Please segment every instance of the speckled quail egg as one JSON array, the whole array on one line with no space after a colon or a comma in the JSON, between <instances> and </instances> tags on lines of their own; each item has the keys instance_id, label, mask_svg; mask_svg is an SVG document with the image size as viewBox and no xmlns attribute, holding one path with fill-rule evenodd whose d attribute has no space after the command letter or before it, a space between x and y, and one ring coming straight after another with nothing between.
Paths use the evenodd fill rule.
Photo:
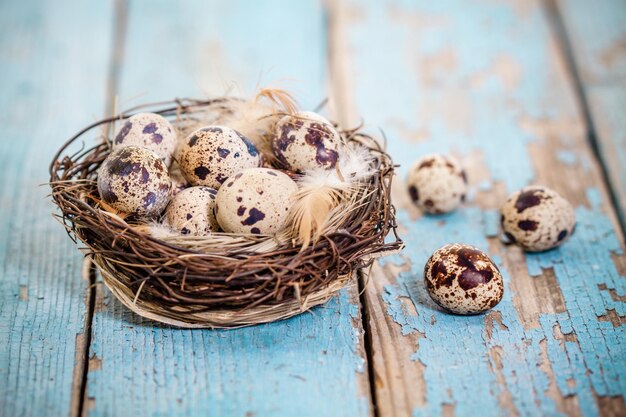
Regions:
<instances>
[{"instance_id":1,"label":"speckled quail egg","mask_svg":"<svg viewBox=\"0 0 626 417\"><path fill-rule=\"evenodd\" d=\"M339 156L339 152L342 140L340 135L330 122L318 114L311 112L301 112L294 115L286 115L277 123L272 145L275 156L286 168L293 171L302 172L309 169L322 168L330 169L336 166Z\"/></svg>"},{"instance_id":2,"label":"speckled quail egg","mask_svg":"<svg viewBox=\"0 0 626 417\"><path fill-rule=\"evenodd\" d=\"M204 186L195 186L183 190L173 197L166 209L166 218L170 228L186 235L205 236L219 229L214 212L217 190Z\"/></svg>"},{"instance_id":3,"label":"speckled quail egg","mask_svg":"<svg viewBox=\"0 0 626 417\"><path fill-rule=\"evenodd\" d=\"M234 233L273 234L283 229L290 208L294 202L298 186L289 176L275 169L259 168L253 168L241 171L232 177L218 190L216 208L217 221L224 231Z\"/></svg>"},{"instance_id":4,"label":"speckled quail egg","mask_svg":"<svg viewBox=\"0 0 626 417\"><path fill-rule=\"evenodd\" d=\"M152 216L160 214L169 202L171 186L171 182L166 165L156 153L148 149L134 146L130 146L113 150L102 164L98 171L97 185L102 200L114 208L123 212L136 214L142 216Z\"/></svg>"},{"instance_id":5,"label":"speckled quail egg","mask_svg":"<svg viewBox=\"0 0 626 417\"><path fill-rule=\"evenodd\" d=\"M187 137L181 145L178 152L178 161L185 178L193 185L203 185L218 189L228 177L244 169L261 166L261 155L250 140L238 132L228 127L222 126L207 126L196 131Z\"/></svg>"},{"instance_id":6,"label":"speckled quail egg","mask_svg":"<svg viewBox=\"0 0 626 417\"><path fill-rule=\"evenodd\" d=\"M113 148L120 148L128 146L135 146L144 147L153 151L161 157L168 167L171 163L173 154L177 145L177 136L174 127L163 116L153 113L141 113L132 116L125 121L118 132L113 143Z\"/></svg>"},{"instance_id":7,"label":"speckled quail egg","mask_svg":"<svg viewBox=\"0 0 626 417\"><path fill-rule=\"evenodd\" d=\"M183 190L191 186L183 174L178 163L175 160L170 167L169 172L172 183L172 188L171 193L173 197Z\"/></svg>"},{"instance_id":8,"label":"speckled quail egg","mask_svg":"<svg viewBox=\"0 0 626 417\"><path fill-rule=\"evenodd\" d=\"M575 212L571 204L555 191L543 186L530 186L511 194L501 209L501 223L505 240L512 243L516 243L526 251L535 252L542 251L554 248L565 242L574 232L576 221Z\"/></svg>"},{"instance_id":9,"label":"speckled quail egg","mask_svg":"<svg viewBox=\"0 0 626 417\"><path fill-rule=\"evenodd\" d=\"M424 278L429 295L439 305L452 313L466 315L482 313L492 308L499 303L502 298L504 290L503 278L495 263L483 252L475 247L463 244L448 244L436 250L428 260L424 269Z\"/></svg>"},{"instance_id":10,"label":"speckled quail egg","mask_svg":"<svg viewBox=\"0 0 626 417\"><path fill-rule=\"evenodd\" d=\"M439 214L453 211L465 200L467 189L467 178L464 170L458 161L454 158L449 156L433 154L425 156L416 161L410 171L407 180L408 191L412 201L425 212L431 214Z\"/></svg>"}]
</instances>

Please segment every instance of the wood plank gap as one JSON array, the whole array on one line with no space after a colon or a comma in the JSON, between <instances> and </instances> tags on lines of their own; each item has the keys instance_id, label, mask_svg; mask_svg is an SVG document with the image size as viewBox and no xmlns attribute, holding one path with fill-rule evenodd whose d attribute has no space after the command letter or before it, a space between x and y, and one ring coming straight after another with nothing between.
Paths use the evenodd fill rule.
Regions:
<instances>
[{"instance_id":1,"label":"wood plank gap","mask_svg":"<svg viewBox=\"0 0 626 417\"><path fill-rule=\"evenodd\" d=\"M90 359L91 360L90 349L92 338L92 323L95 310L96 292L96 267L90 258L85 258L87 272L88 284L86 298L87 310L85 318L84 331L82 335L83 341L80 348L84 353L82 357L82 363L80 363L76 377L79 381L75 396L72 401L75 405L71 408L71 417L83 417L85 408L86 393Z\"/></svg>"},{"instance_id":2,"label":"wood plank gap","mask_svg":"<svg viewBox=\"0 0 626 417\"><path fill-rule=\"evenodd\" d=\"M106 91L106 105L105 109L107 117L117 113L122 109L117 108L116 97L119 85L120 71L123 64L128 22L128 18L129 0L115 0L115 12L113 26L112 46Z\"/></svg>"},{"instance_id":3,"label":"wood plank gap","mask_svg":"<svg viewBox=\"0 0 626 417\"><path fill-rule=\"evenodd\" d=\"M372 337L373 333L370 323L371 323L371 318L367 308L366 295L366 286L369 278L363 270L359 270L357 274L361 319L364 333L363 338L365 354L365 359L367 363L367 368L373 417L379 417L380 415L377 402L376 383L374 364L374 350Z\"/></svg>"},{"instance_id":4,"label":"wood plank gap","mask_svg":"<svg viewBox=\"0 0 626 417\"><path fill-rule=\"evenodd\" d=\"M606 185L611 204L616 214L622 234L622 236L626 236L626 219L620 209L618 195L619 191L616 186L611 180L609 174L608 167L603 159L598 138L597 133L591 113L589 102L583 86L581 75L575 59L572 45L570 41L570 37L565 26L564 19L556 0L547 0L543 3L550 29L553 31L557 44L563 56L566 67L571 76L574 93L584 121L586 129L586 138L592 150L594 158L597 160L600 167L602 179Z\"/></svg>"}]
</instances>

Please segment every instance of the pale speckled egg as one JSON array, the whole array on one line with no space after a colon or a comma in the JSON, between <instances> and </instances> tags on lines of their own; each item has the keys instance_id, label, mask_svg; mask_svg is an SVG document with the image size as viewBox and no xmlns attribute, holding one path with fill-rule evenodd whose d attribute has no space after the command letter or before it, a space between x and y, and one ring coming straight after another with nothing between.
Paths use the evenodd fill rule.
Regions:
<instances>
[{"instance_id":1,"label":"pale speckled egg","mask_svg":"<svg viewBox=\"0 0 626 417\"><path fill-rule=\"evenodd\" d=\"M467 191L467 178L464 170L460 163L454 158L449 156L433 154L425 156L416 161L410 171L407 180L408 191L413 203L426 213L433 214L447 213L454 210L465 200Z\"/></svg>"},{"instance_id":2,"label":"pale speckled egg","mask_svg":"<svg viewBox=\"0 0 626 417\"><path fill-rule=\"evenodd\" d=\"M511 194L501 208L501 224L506 240L511 243L516 243L526 251L535 252L542 251L554 248L562 244L571 236L574 231L576 223L575 212L571 204L554 190L541 186L529 186Z\"/></svg>"},{"instance_id":3,"label":"pale speckled egg","mask_svg":"<svg viewBox=\"0 0 626 417\"><path fill-rule=\"evenodd\" d=\"M154 216L160 214L169 202L171 186L171 182L166 165L156 153L148 149L134 146L130 146L113 150L99 168L97 184L100 195L104 202L118 210L143 216Z\"/></svg>"},{"instance_id":4,"label":"pale speckled egg","mask_svg":"<svg viewBox=\"0 0 626 417\"><path fill-rule=\"evenodd\" d=\"M207 126L196 131L187 137L181 145L178 152L178 161L185 178L193 185L204 185L217 189L232 175L246 168L260 167L262 161L261 154L250 140L238 132L228 127L222 126Z\"/></svg>"},{"instance_id":5,"label":"pale speckled egg","mask_svg":"<svg viewBox=\"0 0 626 417\"><path fill-rule=\"evenodd\" d=\"M261 168L253 168L241 171L228 180L218 191L217 198L216 213L217 221L224 231L234 233L271 234L277 233L284 228L289 210L294 202L298 186L289 176L275 169Z\"/></svg>"},{"instance_id":6,"label":"pale speckled egg","mask_svg":"<svg viewBox=\"0 0 626 417\"><path fill-rule=\"evenodd\" d=\"M169 171L170 177L172 182L172 186L171 195L174 196L183 190L188 188L191 186L183 174L178 163L175 160L171 165Z\"/></svg>"},{"instance_id":7,"label":"pale speckled egg","mask_svg":"<svg viewBox=\"0 0 626 417\"><path fill-rule=\"evenodd\" d=\"M166 218L170 228L186 235L203 236L207 235L220 229L216 220L214 212L217 190L204 186L195 186L183 190L173 197L166 209Z\"/></svg>"},{"instance_id":8,"label":"pale speckled egg","mask_svg":"<svg viewBox=\"0 0 626 417\"><path fill-rule=\"evenodd\" d=\"M492 308L501 301L504 291L504 285L502 276L497 266L484 252L472 246L463 244L448 244L435 251L428 260L424 269L424 279L429 294L436 303L452 313L464 315L479 314Z\"/></svg>"},{"instance_id":9,"label":"pale speckled egg","mask_svg":"<svg viewBox=\"0 0 626 417\"><path fill-rule=\"evenodd\" d=\"M286 169L298 172L303 172L310 169L320 168L331 169L335 167L338 161L340 148L342 144L341 136L330 122L318 114L311 112L301 112L294 115L286 115L277 123L272 145L274 153L277 158Z\"/></svg>"},{"instance_id":10,"label":"pale speckled egg","mask_svg":"<svg viewBox=\"0 0 626 417\"><path fill-rule=\"evenodd\" d=\"M125 121L118 132L113 142L113 149L131 146L135 146L144 147L153 151L161 157L167 166L170 166L177 144L177 135L173 126L163 116L153 113L141 113L132 116Z\"/></svg>"}]
</instances>

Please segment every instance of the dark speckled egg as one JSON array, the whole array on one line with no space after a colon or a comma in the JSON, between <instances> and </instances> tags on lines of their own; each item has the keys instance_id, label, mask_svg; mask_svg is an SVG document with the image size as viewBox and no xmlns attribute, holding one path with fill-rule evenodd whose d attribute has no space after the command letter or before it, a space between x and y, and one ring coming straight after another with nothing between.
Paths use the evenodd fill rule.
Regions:
<instances>
[{"instance_id":1,"label":"dark speckled egg","mask_svg":"<svg viewBox=\"0 0 626 417\"><path fill-rule=\"evenodd\" d=\"M145 148L130 146L113 150L102 164L98 171L98 189L102 200L111 206L123 212L136 214L142 216L154 216L160 214L169 202L171 186L171 182L167 167L161 158L154 152Z\"/></svg>"},{"instance_id":2,"label":"dark speckled egg","mask_svg":"<svg viewBox=\"0 0 626 417\"><path fill-rule=\"evenodd\" d=\"M453 211L465 200L467 189L467 180L465 172L462 166L455 158L446 155L432 154L423 157L416 161L410 170L407 180L408 192L414 204L426 213L433 214L439 214Z\"/></svg>"},{"instance_id":3,"label":"dark speckled egg","mask_svg":"<svg viewBox=\"0 0 626 417\"><path fill-rule=\"evenodd\" d=\"M158 154L163 160L168 167L171 163L173 154L177 145L177 134L170 122L160 115L153 113L141 113L132 116L123 123L118 132L113 142L114 149L130 146L137 146L146 148L151 150Z\"/></svg>"},{"instance_id":4,"label":"dark speckled egg","mask_svg":"<svg viewBox=\"0 0 626 417\"><path fill-rule=\"evenodd\" d=\"M272 143L274 154L284 167L292 171L301 172L311 169L320 168L331 169L336 166L339 156L339 149L342 142L340 135L330 122L318 114L311 112L302 112L295 115L284 116L277 124L274 138Z\"/></svg>"},{"instance_id":5,"label":"dark speckled egg","mask_svg":"<svg viewBox=\"0 0 626 417\"><path fill-rule=\"evenodd\" d=\"M425 283L429 294L436 303L452 313L464 315L478 314L487 311L499 303L502 298L504 290L503 278L495 263L482 251L472 246L463 244L448 244L435 251L426 263L424 270Z\"/></svg>"},{"instance_id":6,"label":"dark speckled egg","mask_svg":"<svg viewBox=\"0 0 626 417\"><path fill-rule=\"evenodd\" d=\"M238 132L228 127L222 126L207 126L196 131L189 135L180 146L178 153L178 161L182 172L187 180L193 185L202 185L211 187L218 190L226 179L243 169L261 166L261 155L250 140Z\"/></svg>"},{"instance_id":7,"label":"dark speckled egg","mask_svg":"<svg viewBox=\"0 0 626 417\"><path fill-rule=\"evenodd\" d=\"M516 243L526 251L535 252L552 249L564 243L573 234L576 222L575 212L571 204L556 192L546 187L538 186L530 186L513 193L504 204L501 209L501 223L505 239L511 243Z\"/></svg>"},{"instance_id":8,"label":"dark speckled egg","mask_svg":"<svg viewBox=\"0 0 626 417\"><path fill-rule=\"evenodd\" d=\"M230 178L218 191L216 207L216 213L217 221L224 231L234 233L271 234L277 233L284 228L290 207L293 205L298 186L289 176L277 170L265 168L252 168L240 172Z\"/></svg>"},{"instance_id":9,"label":"dark speckled egg","mask_svg":"<svg viewBox=\"0 0 626 417\"><path fill-rule=\"evenodd\" d=\"M198 236L204 236L216 231L219 229L214 212L217 191L209 187L201 186L197 186L184 189L175 195L167 207L166 212L166 218L170 227L182 234Z\"/></svg>"}]
</instances>

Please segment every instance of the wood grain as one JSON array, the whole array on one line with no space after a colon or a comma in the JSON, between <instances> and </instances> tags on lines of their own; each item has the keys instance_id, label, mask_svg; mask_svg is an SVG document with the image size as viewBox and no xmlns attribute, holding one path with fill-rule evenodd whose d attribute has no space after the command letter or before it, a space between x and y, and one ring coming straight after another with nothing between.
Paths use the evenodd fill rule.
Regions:
<instances>
[{"instance_id":1,"label":"wood grain","mask_svg":"<svg viewBox=\"0 0 626 417\"><path fill-rule=\"evenodd\" d=\"M343 112L355 124L361 116L371 127L383 127L392 154L401 167L394 195L407 247L402 255L382 261L373 269L366 294L367 330L371 330L377 408L380 415L618 415L626 412L623 400L626 389L626 349L624 327L626 285L622 240L599 168L586 139L584 121L576 99L573 83L541 2L475 1L460 7L458 2L371 1L346 1L332 9L335 41L346 46L334 54L348 84ZM463 318L443 313L429 298L422 283L422 267L433 250L448 242L470 243L488 251L504 272L506 287L504 299L490 314ZM545 184L559 191L577 207L578 228L573 238L559 250L526 256L517 247L505 247L498 241L499 206L509 193L529 183ZM449 152L461 158L468 170L471 188L469 204L452 214L426 218L412 208L402 182L413 159L430 152Z\"/></svg>"},{"instance_id":2,"label":"wood grain","mask_svg":"<svg viewBox=\"0 0 626 417\"><path fill-rule=\"evenodd\" d=\"M606 0L595 2L579 0L558 1L559 10L568 36L592 122L593 132L598 145L598 149L606 166L609 179L613 189L621 216L622 228L626 227L626 119L622 111L626 106L626 23L626 3L618 0Z\"/></svg>"},{"instance_id":3,"label":"wood grain","mask_svg":"<svg viewBox=\"0 0 626 417\"><path fill-rule=\"evenodd\" d=\"M133 315L112 298L106 289L99 285L93 332L85 416L150 416L154 415L201 416L368 416L371 412L367 371L364 360L360 312L355 291L351 289L322 307L282 322L231 331L184 330L161 326ZM252 7L245 1L223 2L194 1L175 4L166 1L134 2L129 3L127 37L119 75L119 106L180 96L221 95L236 81L234 93L251 94L258 84L280 86L294 92L304 107L312 108L326 97L326 54L324 20L321 6L315 1L290 2L264 1Z\"/></svg>"},{"instance_id":4,"label":"wood grain","mask_svg":"<svg viewBox=\"0 0 626 417\"><path fill-rule=\"evenodd\" d=\"M83 125L103 114L108 65L112 12L109 2L90 4L80 1L52 2L0 2L0 156L0 381L0 416L72 415L78 408L80 389L83 381L82 368L87 350L85 334L87 283L81 280L81 256L63 230L50 216L54 209L46 195L49 191L47 167L55 151L66 139Z\"/></svg>"}]
</instances>

